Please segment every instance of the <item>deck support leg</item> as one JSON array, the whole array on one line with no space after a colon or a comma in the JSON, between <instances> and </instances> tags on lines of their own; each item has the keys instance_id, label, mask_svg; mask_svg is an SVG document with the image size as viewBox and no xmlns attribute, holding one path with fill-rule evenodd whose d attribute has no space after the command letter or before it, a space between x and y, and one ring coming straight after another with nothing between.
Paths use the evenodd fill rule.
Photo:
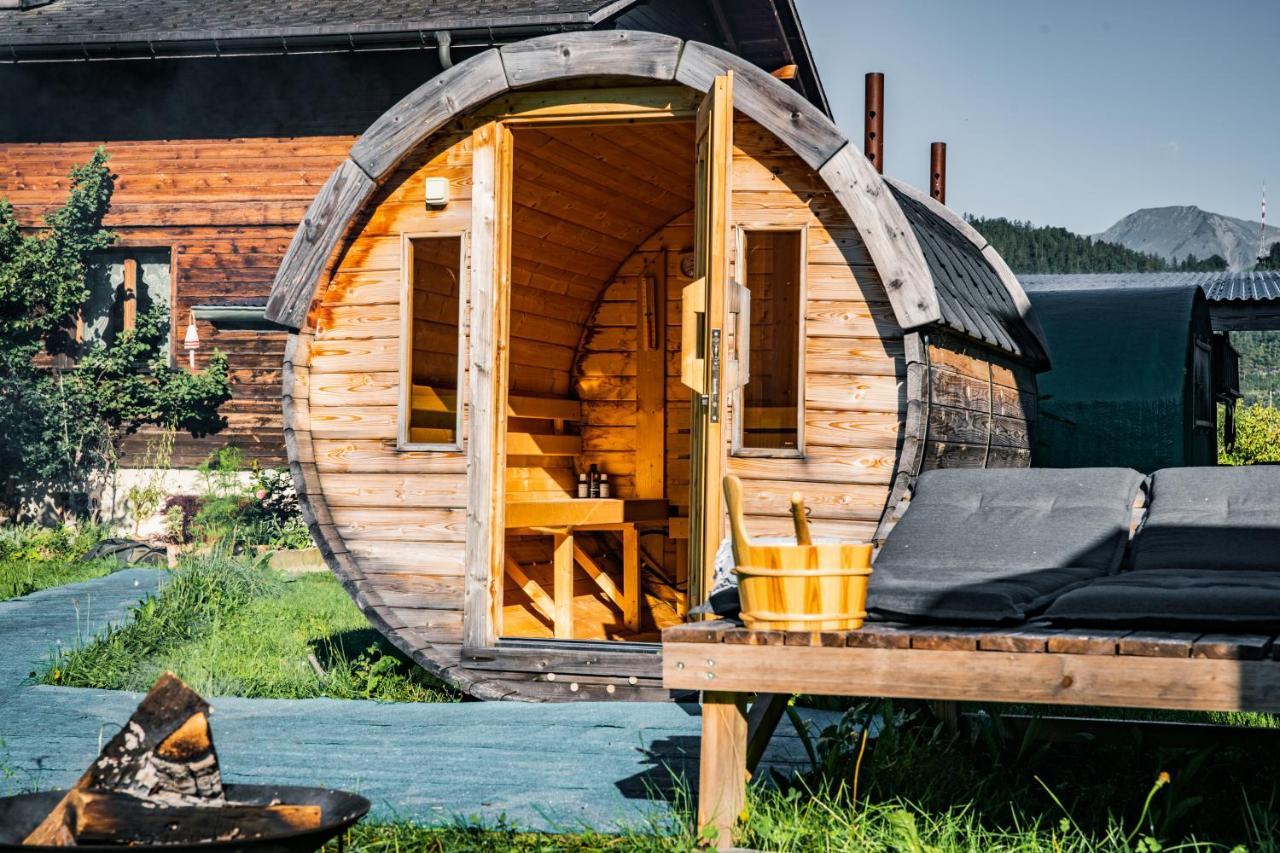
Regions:
<instances>
[{"instance_id":1,"label":"deck support leg","mask_svg":"<svg viewBox=\"0 0 1280 853\"><path fill-rule=\"evenodd\" d=\"M573 607L574 539L571 533L555 533L553 540L554 549L553 556L554 638L559 639L572 639L573 631Z\"/></svg>"},{"instance_id":2,"label":"deck support leg","mask_svg":"<svg viewBox=\"0 0 1280 853\"><path fill-rule=\"evenodd\" d=\"M635 525L628 525L622 529L623 549L623 594L625 603L624 622L629 631L638 632L641 628L641 604L642 594L640 574L639 537Z\"/></svg>"},{"instance_id":3,"label":"deck support leg","mask_svg":"<svg viewBox=\"0 0 1280 853\"><path fill-rule=\"evenodd\" d=\"M733 846L733 829L745 805L747 774L747 720L744 710L746 695L737 693L705 692L702 698L702 722L698 809L698 828L700 834L711 826L716 832L715 846L719 849L727 849Z\"/></svg>"},{"instance_id":4,"label":"deck support leg","mask_svg":"<svg viewBox=\"0 0 1280 853\"><path fill-rule=\"evenodd\" d=\"M746 762L747 772L753 775L790 701L790 694L758 694L751 705L747 720L748 725L747 738Z\"/></svg>"}]
</instances>

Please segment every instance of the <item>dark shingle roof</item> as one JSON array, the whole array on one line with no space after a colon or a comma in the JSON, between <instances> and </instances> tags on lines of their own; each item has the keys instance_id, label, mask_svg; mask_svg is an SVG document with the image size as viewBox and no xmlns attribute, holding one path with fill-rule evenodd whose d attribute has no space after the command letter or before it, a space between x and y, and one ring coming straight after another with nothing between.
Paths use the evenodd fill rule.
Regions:
<instances>
[{"instance_id":1,"label":"dark shingle roof","mask_svg":"<svg viewBox=\"0 0 1280 853\"><path fill-rule=\"evenodd\" d=\"M969 337L986 342L1036 363L1044 362L1047 356L1009 290L980 248L948 222L915 198L890 183L890 188L901 206L918 240L931 274L938 300L942 324Z\"/></svg>"},{"instance_id":2,"label":"dark shingle roof","mask_svg":"<svg viewBox=\"0 0 1280 853\"><path fill-rule=\"evenodd\" d=\"M1100 288L1154 287L1200 287L1211 302L1280 300L1280 271L1225 272L1172 272L1038 275L1020 275L1019 279L1029 291L1073 290Z\"/></svg>"},{"instance_id":3,"label":"dark shingle roof","mask_svg":"<svg viewBox=\"0 0 1280 853\"><path fill-rule=\"evenodd\" d=\"M25 10L0 10L0 55L25 46L83 45L116 44L121 42L162 44L217 39L221 41L331 37L374 38L387 35L444 30L475 30L517 28L587 28L634 4L636 0L414 0L220 0L213 2L186 0L55 0L48 4Z\"/></svg>"}]
</instances>

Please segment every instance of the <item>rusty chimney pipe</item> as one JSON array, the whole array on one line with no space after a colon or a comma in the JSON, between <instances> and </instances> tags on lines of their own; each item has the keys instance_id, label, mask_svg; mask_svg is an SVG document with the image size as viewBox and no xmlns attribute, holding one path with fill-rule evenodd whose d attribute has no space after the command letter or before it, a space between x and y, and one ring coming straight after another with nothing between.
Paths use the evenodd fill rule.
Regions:
<instances>
[{"instance_id":1,"label":"rusty chimney pipe","mask_svg":"<svg viewBox=\"0 0 1280 853\"><path fill-rule=\"evenodd\" d=\"M883 126L884 74L879 72L866 73L865 84L865 142L864 151L867 158L879 173L883 174Z\"/></svg>"},{"instance_id":2,"label":"rusty chimney pipe","mask_svg":"<svg viewBox=\"0 0 1280 853\"><path fill-rule=\"evenodd\" d=\"M944 206L946 202L946 142L932 142L930 150L930 196Z\"/></svg>"}]
</instances>

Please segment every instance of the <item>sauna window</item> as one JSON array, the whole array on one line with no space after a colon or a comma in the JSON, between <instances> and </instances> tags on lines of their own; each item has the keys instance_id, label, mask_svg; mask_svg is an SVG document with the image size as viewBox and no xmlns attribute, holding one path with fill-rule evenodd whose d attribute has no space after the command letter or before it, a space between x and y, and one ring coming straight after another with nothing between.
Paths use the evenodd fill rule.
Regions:
<instances>
[{"instance_id":1,"label":"sauna window","mask_svg":"<svg viewBox=\"0 0 1280 853\"><path fill-rule=\"evenodd\" d=\"M750 294L746 323L738 322L736 346L747 348L748 358L739 357L739 362L749 364L749 377L738 395L740 417L736 418L735 452L742 455L799 456L803 449L804 303L805 237L804 229L744 229L739 232L738 249L739 278Z\"/></svg>"},{"instance_id":2,"label":"sauna window","mask_svg":"<svg viewBox=\"0 0 1280 853\"><path fill-rule=\"evenodd\" d=\"M172 282L170 249L117 250L99 253L91 257L86 269L86 284L88 295L77 323L76 342L83 346L111 345L121 333L136 329L139 319L156 311L166 326L170 323L171 290ZM170 336L166 327L163 351L168 355Z\"/></svg>"},{"instance_id":3,"label":"sauna window","mask_svg":"<svg viewBox=\"0 0 1280 853\"><path fill-rule=\"evenodd\" d=\"M404 245L403 336L404 362L402 387L407 392L402 405L400 445L402 449L425 450L457 450L461 447L462 421L461 395L463 370L464 234L405 237Z\"/></svg>"}]
</instances>

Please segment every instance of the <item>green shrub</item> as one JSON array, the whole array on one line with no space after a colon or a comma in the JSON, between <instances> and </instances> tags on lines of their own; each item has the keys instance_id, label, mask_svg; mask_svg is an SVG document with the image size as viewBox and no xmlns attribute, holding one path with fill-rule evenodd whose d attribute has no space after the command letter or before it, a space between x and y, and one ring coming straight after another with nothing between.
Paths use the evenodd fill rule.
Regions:
<instances>
[{"instance_id":1,"label":"green shrub","mask_svg":"<svg viewBox=\"0 0 1280 853\"><path fill-rule=\"evenodd\" d=\"M1280 462L1280 409L1258 404L1244 406L1238 406L1235 413L1236 433L1235 445L1230 451L1226 449L1222 434L1222 417L1219 417L1219 465L1246 465L1264 463Z\"/></svg>"},{"instance_id":2,"label":"green shrub","mask_svg":"<svg viewBox=\"0 0 1280 853\"><path fill-rule=\"evenodd\" d=\"M278 549L310 548L312 541L301 514L291 475L286 471L252 468L249 482L245 483L243 455L238 448L228 447L215 452L199 466L203 485L198 508L190 524L192 537L233 551L244 547L263 546Z\"/></svg>"}]
</instances>

